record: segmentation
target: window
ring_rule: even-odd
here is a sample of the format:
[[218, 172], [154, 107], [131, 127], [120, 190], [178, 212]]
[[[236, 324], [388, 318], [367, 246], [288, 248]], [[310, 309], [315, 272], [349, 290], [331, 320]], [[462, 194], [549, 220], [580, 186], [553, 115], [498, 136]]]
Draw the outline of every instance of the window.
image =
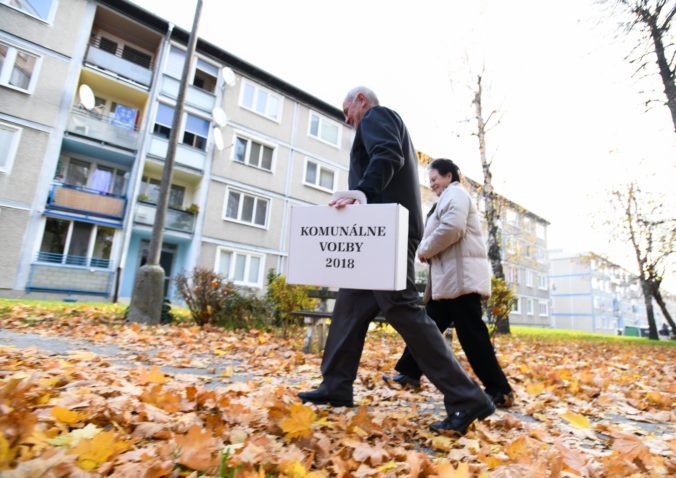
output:
[[542, 274], [538, 274], [538, 285], [539, 289], [543, 290], [547, 290], [548, 288], [548, 279], [547, 275]]
[[509, 224], [518, 225], [519, 217], [518, 213], [512, 209], [507, 209], [506, 212], [506, 220]]
[[209, 132], [209, 120], [204, 119], [187, 113], [182, 143], [204, 151], [205, 151]]
[[151, 68], [152, 57], [151, 56], [132, 47], [128, 45], [124, 45], [122, 52], [122, 58], [135, 64], [147, 69]]
[[274, 148], [244, 137], [236, 136], [234, 152], [234, 160], [252, 166], [269, 171], [272, 171], [272, 165], [274, 152]]
[[61, 157], [58, 162], [55, 180], [67, 185], [82, 188], [86, 188], [101, 193], [120, 195], [124, 195], [126, 190], [128, 175], [128, 171], [123, 169], [119, 169], [113, 166], [67, 157]]
[[527, 315], [533, 315], [534, 313], [534, 300], [532, 299], [527, 299]]
[[[215, 94], [219, 74], [218, 67], [200, 58], [197, 58], [192, 76], [188, 78], [192, 78], [191, 84], [201, 89]], [[175, 46], [172, 46], [169, 53], [165, 70], [165, 74], [179, 80], [181, 79], [185, 58], [185, 51]]]
[[51, 20], [56, 0], [0, 0], [0, 3], [10, 6], [27, 14], [47, 22]]
[[16, 155], [21, 134], [21, 128], [15, 127], [5, 123], [0, 123], [0, 151], [5, 152], [0, 155], [0, 173], [10, 173]]
[[335, 122], [329, 120], [321, 116], [314, 112], [310, 112], [309, 132], [307, 133], [311, 136], [334, 146], [338, 146], [340, 139], [340, 126]]
[[41, 246], [38, 255], [38, 261], [89, 267], [109, 268], [114, 235], [114, 228], [76, 221], [70, 221], [47, 217]]
[[532, 270], [526, 270], [526, 286], [529, 287], [533, 287], [534, 281], [534, 274]]
[[240, 105], [245, 108], [255, 112], [275, 121], [279, 122], [281, 119], [281, 113], [283, 101], [282, 97], [270, 91], [246, 81], [241, 84], [242, 86], [240, 101]]
[[27, 52], [4, 43], [0, 43], [0, 85], [26, 92], [31, 92], [35, 84], [40, 57]]
[[219, 248], [219, 252], [217, 256], [217, 262], [216, 266], [217, 272], [224, 276], [227, 280], [239, 285], [254, 287], [261, 287], [263, 274], [262, 271], [265, 256], [238, 251]]
[[505, 279], [506, 283], [510, 285], [515, 283], [514, 274], [514, 269], [512, 266], [506, 265], [504, 268]]
[[539, 301], [539, 315], [542, 316], [548, 316], [548, 303], [545, 301]]
[[174, 108], [173, 108], [159, 102], [156, 115], [155, 124], [153, 130], [154, 134], [169, 139], [171, 133], [171, 129], [173, 124], [174, 112]]
[[[141, 185], [140, 194], [144, 196], [142, 200], [153, 204], [158, 204], [161, 181], [156, 179], [143, 176]], [[182, 209], [184, 201], [186, 188], [182, 186], [172, 184], [170, 187], [168, 206], [177, 209]]]
[[269, 200], [267, 199], [247, 194], [240, 191], [229, 189], [226, 194], [226, 199], [225, 218], [232, 220], [262, 227], [266, 227], [269, 204]]
[[516, 249], [516, 242], [517, 242], [513, 236], [508, 236], [510, 235], [503, 234], [504, 240], [504, 245], [506, 252], [510, 254], [514, 254], [517, 252]]
[[[207, 144], [209, 132], [209, 120], [187, 113], [185, 116], [185, 123], [182, 130], [182, 143], [200, 150], [205, 151]], [[153, 129], [155, 135], [168, 139], [170, 138], [175, 112], [174, 108], [159, 102]]]
[[218, 67], [199, 58], [198, 57], [192, 84], [201, 89], [213, 93], [215, 92], [218, 79]]
[[521, 314], [521, 298], [517, 296], [515, 300], [514, 301], [512, 308], [512, 312], [516, 313], [517, 314]]
[[308, 159], [305, 165], [304, 183], [308, 185], [316, 187], [331, 192], [335, 191], [335, 186], [336, 172], [333, 170]]

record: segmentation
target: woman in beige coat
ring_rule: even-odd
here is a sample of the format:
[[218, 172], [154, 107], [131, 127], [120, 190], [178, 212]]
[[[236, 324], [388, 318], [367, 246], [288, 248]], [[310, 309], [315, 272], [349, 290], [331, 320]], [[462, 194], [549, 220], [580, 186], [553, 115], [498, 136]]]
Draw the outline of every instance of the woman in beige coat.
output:
[[[440, 198], [428, 215], [423, 238], [417, 250], [418, 259], [429, 264], [429, 276], [425, 293], [427, 314], [433, 319], [442, 332], [453, 324], [462, 347], [474, 371], [497, 406], [508, 407], [513, 403], [512, 390], [498, 362], [485, 324], [482, 319], [481, 299], [491, 295], [491, 271], [486, 250], [486, 243], [475, 204], [460, 182], [459, 168], [449, 159], [435, 159], [429, 166], [430, 187]], [[384, 379], [406, 386], [419, 387], [422, 373], [409, 350], [405, 350], [395, 368], [400, 374]]]

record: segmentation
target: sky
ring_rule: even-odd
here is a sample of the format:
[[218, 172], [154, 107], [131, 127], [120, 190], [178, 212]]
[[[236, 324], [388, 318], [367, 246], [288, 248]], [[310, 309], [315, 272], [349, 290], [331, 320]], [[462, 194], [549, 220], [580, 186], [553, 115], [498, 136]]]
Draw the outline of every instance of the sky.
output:
[[[668, 205], [676, 206], [673, 186], [676, 182], [676, 136], [667, 106], [654, 106], [646, 111], [645, 101], [665, 97], [658, 76], [638, 77], [627, 58], [636, 42], [622, 33], [618, 23], [627, 19], [592, 0], [511, 0], [417, 0], [342, 0], [336, 3], [313, 0], [204, 0], [198, 36], [340, 109], [346, 91], [361, 84], [375, 90], [382, 104], [398, 111], [407, 124], [416, 148], [431, 156], [452, 158], [471, 179], [483, 182], [472, 100], [478, 74], [483, 75], [483, 117], [493, 113], [486, 139], [496, 191], [548, 221], [548, 247], [577, 252], [593, 251], [636, 273], [635, 261], [626, 241], [611, 241], [601, 222], [612, 213], [608, 191], [634, 178]], [[189, 31], [196, 1], [134, 0], [137, 4]], [[674, 271], [664, 281], [669, 290], [676, 292]]]

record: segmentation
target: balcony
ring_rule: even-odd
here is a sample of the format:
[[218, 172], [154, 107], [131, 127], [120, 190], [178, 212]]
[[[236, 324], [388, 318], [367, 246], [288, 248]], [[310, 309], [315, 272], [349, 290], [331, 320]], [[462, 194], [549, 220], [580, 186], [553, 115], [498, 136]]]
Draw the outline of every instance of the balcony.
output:
[[90, 111], [74, 108], [71, 112], [67, 126], [67, 131], [71, 133], [75, 134], [108, 144], [131, 150], [136, 150], [138, 146], [139, 135], [136, 127], [132, 124], [125, 123], [113, 114], [109, 115], [105, 115]]
[[[206, 159], [206, 152], [202, 150], [178, 143], [177, 147], [175, 159], [176, 164], [188, 167], [199, 171], [203, 171]], [[149, 154], [162, 159], [166, 158], [168, 146], [168, 140], [158, 136], [152, 136], [149, 149]]]
[[[192, 85], [189, 85], [185, 100], [186, 104], [192, 106], [210, 114], [212, 111], [216, 103], [216, 99], [215, 95]], [[165, 74], [162, 78], [161, 89], [161, 93], [166, 96], [176, 99], [178, 95], [180, 83], [179, 80]]]
[[100, 48], [95, 44], [91, 44], [88, 49], [87, 54], [85, 59], [86, 63], [115, 74], [120, 77], [130, 80], [146, 87], [150, 87], [152, 80], [152, 70], [124, 58], [117, 52], [114, 54]]
[[99, 191], [77, 186], [73, 186], [60, 183], [53, 183], [48, 198], [46, 206], [48, 210], [58, 210], [75, 213], [100, 216], [106, 218], [122, 221], [124, 217], [127, 199], [123, 196], [113, 194], [105, 193]]
[[106, 296], [110, 295], [113, 282], [113, 272], [110, 268], [110, 261], [106, 259], [100, 259], [43, 252], [39, 252], [36, 262], [32, 263], [26, 290], [51, 291], [69, 293], [75, 293], [99, 295]]
[[[171, 208], [167, 208], [167, 212], [165, 218], [165, 229], [191, 234], [195, 231], [195, 215], [191, 213]], [[155, 221], [156, 205], [149, 203], [139, 201], [136, 205], [134, 219], [137, 224], [147, 225], [152, 227]]]

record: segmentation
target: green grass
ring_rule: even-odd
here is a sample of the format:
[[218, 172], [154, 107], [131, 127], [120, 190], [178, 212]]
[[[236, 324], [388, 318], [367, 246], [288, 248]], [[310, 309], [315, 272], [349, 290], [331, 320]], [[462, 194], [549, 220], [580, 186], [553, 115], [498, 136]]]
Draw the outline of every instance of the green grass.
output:
[[[68, 302], [58, 301], [23, 299], [8, 299], [0, 298], [0, 315], [9, 311], [10, 306], [15, 305], [21, 305], [32, 306], [57, 313], [61, 311], [82, 308], [95, 308], [107, 313], [122, 314], [128, 305], [124, 304], [107, 302]], [[190, 319], [190, 314], [188, 310], [180, 307], [172, 306], [171, 311], [174, 316], [180, 321], [184, 321]]]
[[563, 329], [540, 328], [520, 326], [511, 326], [510, 328], [513, 335], [519, 337], [554, 340], [584, 340], [614, 343], [629, 343], [649, 345], [670, 346], [676, 346], [676, 341], [672, 340], [663, 340], [657, 341], [651, 340], [645, 337], [638, 337], [622, 336]]

